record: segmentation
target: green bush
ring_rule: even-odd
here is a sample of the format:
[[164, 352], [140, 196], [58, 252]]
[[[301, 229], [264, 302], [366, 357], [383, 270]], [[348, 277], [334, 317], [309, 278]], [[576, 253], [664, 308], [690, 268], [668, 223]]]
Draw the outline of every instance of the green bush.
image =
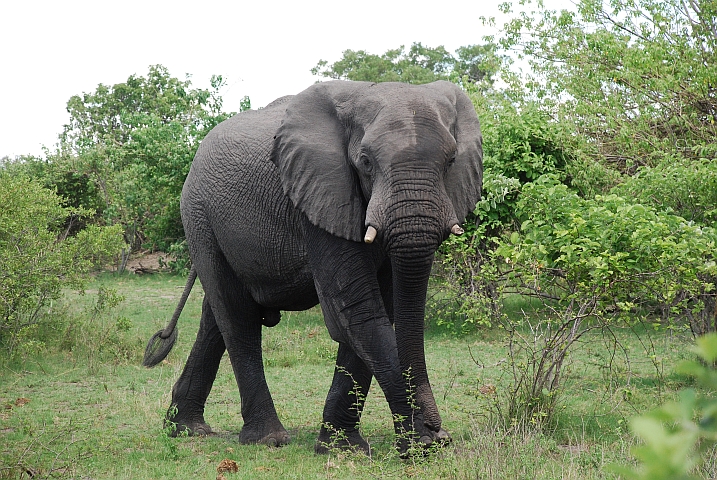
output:
[[[122, 225], [125, 240], [133, 251], [143, 248], [166, 251], [185, 238], [178, 207], [181, 190], [198, 145], [207, 133], [230, 115], [222, 111], [222, 99], [218, 91], [226, 85], [221, 76], [212, 76], [210, 89], [193, 88], [188, 76], [184, 81], [174, 77], [161, 65], [150, 66], [146, 76], [132, 75], [124, 82], [109, 86], [100, 84], [94, 91], [71, 97], [67, 105], [70, 119], [59, 139], [58, 147], [41, 159], [23, 161], [14, 168], [42, 181], [44, 185], [54, 188], [65, 198], [68, 206], [91, 208], [97, 212], [96, 223]], [[250, 108], [250, 100], [245, 96], [240, 108]]]
[[48, 313], [47, 305], [61, 296], [63, 288], [82, 288], [87, 274], [94, 268], [101, 265], [123, 248], [121, 226], [109, 227], [90, 226], [71, 237], [66, 226], [68, 218], [79, 218], [92, 215], [93, 211], [63, 206], [63, 199], [52, 191], [44, 188], [37, 182], [22, 176], [12, 176], [0, 170], [0, 278], [0, 346], [12, 356], [20, 346], [38, 346], [38, 324]]
[[658, 210], [671, 211], [689, 221], [704, 225], [717, 226], [717, 162], [708, 159], [688, 160], [678, 157], [670, 157], [657, 166], [640, 168], [637, 173], [613, 189], [614, 194], [634, 198], [636, 202], [652, 206]]
[[63, 334], [60, 338], [59, 349], [71, 352], [76, 356], [84, 358], [91, 373], [96, 373], [102, 364], [116, 364], [132, 360], [142, 352], [128, 339], [128, 333], [132, 328], [132, 322], [126, 317], [117, 314], [117, 307], [125, 301], [125, 297], [117, 293], [116, 289], [100, 285], [97, 290], [96, 296], [83, 301], [84, 305], [82, 309], [75, 309], [71, 318], [65, 322]]
[[659, 211], [615, 195], [598, 196], [591, 200], [581, 198], [549, 175], [534, 184], [525, 185], [518, 205], [519, 215], [525, 219], [521, 227], [522, 234], [514, 233], [510, 243], [503, 246], [501, 253], [521, 269], [521, 283], [537, 294], [542, 290], [564, 299], [580, 298], [594, 300], [599, 311], [610, 306], [629, 311], [638, 303], [642, 306], [656, 305], [664, 320], [692, 306], [689, 301], [711, 287], [705, 284], [700, 274], [710, 276], [716, 274], [715, 258], [717, 234], [713, 229], [693, 224], [676, 215]]
[[560, 183], [555, 176], [548, 175], [524, 186], [517, 204], [517, 215], [524, 218], [520, 232], [515, 232], [495, 252], [503, 259], [503, 291], [537, 298], [543, 303], [544, 313], [539, 317], [506, 320], [505, 328], [509, 333], [511, 371], [515, 378], [508, 411], [510, 416], [523, 421], [549, 420], [554, 410], [556, 395], [559, 391], [562, 367], [572, 345], [590, 330], [609, 327], [616, 321], [632, 322], [642, 318], [657, 318], [656, 326], [674, 326], [678, 318], [690, 315], [705, 308], [703, 299], [715, 289], [709, 280], [717, 275], [716, 254], [717, 234], [713, 229], [692, 224], [681, 217], [635, 203], [613, 194], [586, 200]]

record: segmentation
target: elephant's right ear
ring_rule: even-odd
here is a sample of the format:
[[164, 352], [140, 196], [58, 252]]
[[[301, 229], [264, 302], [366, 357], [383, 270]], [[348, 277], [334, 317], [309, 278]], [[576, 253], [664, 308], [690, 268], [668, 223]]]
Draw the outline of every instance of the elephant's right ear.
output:
[[349, 240], [362, 241], [366, 208], [358, 178], [348, 158], [348, 144], [350, 132], [350, 123], [344, 119], [342, 104], [346, 104], [365, 85], [360, 82], [348, 82], [336, 81], [315, 84], [294, 97], [287, 106], [284, 119], [275, 136], [271, 159], [278, 168], [284, 191], [296, 207], [306, 215], [309, 221], [332, 234]]

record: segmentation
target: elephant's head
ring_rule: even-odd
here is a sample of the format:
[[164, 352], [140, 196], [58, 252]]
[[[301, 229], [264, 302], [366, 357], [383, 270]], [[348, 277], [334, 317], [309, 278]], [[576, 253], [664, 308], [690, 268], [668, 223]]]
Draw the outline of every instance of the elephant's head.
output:
[[[482, 174], [482, 150], [479, 123], [470, 100], [457, 86], [446, 81], [418, 86], [397, 83], [335, 82], [317, 83], [298, 95], [288, 105], [285, 118], [276, 136], [273, 158], [280, 170], [283, 186], [292, 201], [314, 224], [339, 237], [357, 241], [365, 240], [369, 226], [376, 230], [376, 238], [389, 252], [422, 249], [432, 252], [475, 206], [480, 197]], [[368, 240], [373, 241], [374, 235], [370, 232]]]
[[[394, 315], [399, 353], [404, 368], [411, 367], [416, 379], [418, 399], [421, 403], [421, 376], [425, 375], [425, 362], [423, 358], [423, 320], [426, 289], [433, 253], [451, 232], [460, 233], [460, 224], [479, 201], [482, 177], [482, 141], [478, 119], [469, 98], [454, 84], [442, 82], [418, 86], [397, 83], [334, 82], [316, 84], [293, 98], [287, 107], [284, 120], [276, 135], [272, 158], [279, 169], [284, 191], [312, 223], [334, 235], [351, 240], [379, 243], [390, 256], [394, 275]], [[441, 419], [427, 419], [435, 428]]]

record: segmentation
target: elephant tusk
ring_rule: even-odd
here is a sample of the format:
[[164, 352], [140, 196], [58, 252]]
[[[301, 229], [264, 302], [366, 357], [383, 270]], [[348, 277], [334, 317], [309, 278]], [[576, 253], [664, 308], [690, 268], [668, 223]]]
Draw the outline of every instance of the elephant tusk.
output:
[[458, 236], [458, 235], [462, 235], [464, 232], [464, 230], [457, 224], [455, 224], [451, 229], [451, 233]]
[[372, 226], [368, 226], [364, 239], [364, 243], [370, 244], [374, 242], [377, 232], [377, 230]]

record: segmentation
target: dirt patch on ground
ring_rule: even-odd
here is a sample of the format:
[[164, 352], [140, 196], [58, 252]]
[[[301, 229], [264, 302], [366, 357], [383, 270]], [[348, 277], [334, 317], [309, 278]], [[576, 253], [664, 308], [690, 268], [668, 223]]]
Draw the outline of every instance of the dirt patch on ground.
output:
[[125, 269], [130, 272], [137, 274], [144, 274], [155, 273], [165, 271], [169, 271], [167, 264], [170, 259], [168, 254], [161, 252], [145, 253], [147, 252], [141, 252], [136, 254], [132, 254], [127, 262]]

